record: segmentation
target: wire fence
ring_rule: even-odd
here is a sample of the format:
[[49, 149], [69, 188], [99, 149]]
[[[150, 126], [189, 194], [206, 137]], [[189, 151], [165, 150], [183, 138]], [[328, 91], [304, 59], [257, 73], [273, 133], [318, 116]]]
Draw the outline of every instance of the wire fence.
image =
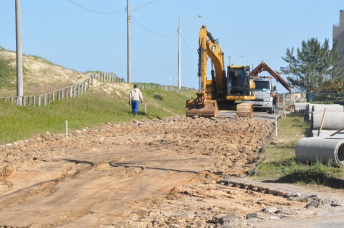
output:
[[115, 83], [124, 82], [124, 79], [118, 78], [115, 74], [111, 73], [107, 73], [105, 74], [92, 74], [82, 82], [77, 84], [47, 93], [42, 95], [22, 96], [0, 97], [0, 100], [2, 100], [6, 103], [7, 102], [11, 103], [12, 105], [16, 104], [20, 104], [22, 106], [44, 106], [49, 105], [57, 101], [61, 101], [64, 99], [77, 98], [81, 96], [86, 92], [90, 90], [90, 89], [93, 84], [93, 80], [97, 79], [97, 80], [111, 83]]
[[[92, 74], [86, 79], [82, 82], [74, 85], [57, 90], [41, 95], [23, 96], [0, 97], [0, 101], [2, 100], [3, 102], [8, 103], [24, 106], [46, 106], [58, 101], [61, 101], [65, 99], [77, 98], [81, 96], [85, 93], [90, 90], [94, 80], [102, 81], [108, 83], [124, 83], [124, 79], [118, 77], [113, 73], [102, 73], [100, 74]], [[188, 90], [193, 90], [195, 89], [185, 88], [179, 89], [175, 86], [163, 86], [151, 84], [137, 83], [138, 87], [143, 90], [150, 90], [154, 89], [166, 91], [173, 91], [178, 92]]]

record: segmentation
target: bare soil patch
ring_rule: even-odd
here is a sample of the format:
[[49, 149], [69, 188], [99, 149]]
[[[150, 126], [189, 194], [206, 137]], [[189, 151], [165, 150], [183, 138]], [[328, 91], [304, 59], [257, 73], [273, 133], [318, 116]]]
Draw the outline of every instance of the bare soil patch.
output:
[[[31, 139], [0, 146], [0, 227], [210, 227], [230, 227], [263, 226], [272, 227], [278, 224], [287, 226], [296, 221], [321, 218], [321, 223], [327, 220], [338, 223], [342, 210], [340, 206], [342, 198], [337, 195], [326, 195], [308, 196], [309, 191], [294, 186], [255, 182], [244, 178], [254, 169], [261, 154], [261, 149], [271, 141], [274, 127], [272, 122], [255, 119], [222, 118], [214, 119], [174, 117], [157, 120], [143, 119], [139, 121], [135, 119], [127, 123], [107, 124], [97, 129], [83, 129], [70, 132], [68, 139], [65, 134], [55, 135], [50, 134], [38, 135]], [[259, 187], [264, 187], [270, 191], [261, 191]], [[240, 184], [227, 184], [236, 182]], [[250, 188], [244, 187], [251, 184]]]

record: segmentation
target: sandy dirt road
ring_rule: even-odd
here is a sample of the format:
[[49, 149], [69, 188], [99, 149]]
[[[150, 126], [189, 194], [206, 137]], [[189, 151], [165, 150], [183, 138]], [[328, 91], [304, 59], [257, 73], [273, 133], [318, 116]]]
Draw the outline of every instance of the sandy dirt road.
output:
[[209, 227], [241, 227], [252, 226], [257, 227], [290, 226], [293, 222], [317, 226], [317, 220], [326, 227], [328, 223], [340, 225], [342, 199], [340, 195], [327, 193], [314, 195], [312, 191], [288, 185], [254, 182], [245, 178], [255, 167], [261, 156], [261, 148], [272, 140], [273, 122], [265, 120], [228, 118], [211, 119], [175, 117], [158, 120], [134, 120], [128, 123], [107, 124], [98, 129], [86, 129], [70, 132], [68, 140], [64, 134], [58, 135], [45, 134], [36, 136], [32, 139], [0, 146], [0, 227]]

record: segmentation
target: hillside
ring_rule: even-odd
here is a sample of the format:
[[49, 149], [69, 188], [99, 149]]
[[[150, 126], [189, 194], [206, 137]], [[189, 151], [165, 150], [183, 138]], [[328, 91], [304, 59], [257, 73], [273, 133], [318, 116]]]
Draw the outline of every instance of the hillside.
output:
[[[98, 126], [108, 122], [119, 122], [128, 121], [132, 118], [130, 106], [128, 104], [128, 95], [133, 86], [127, 83], [110, 83], [94, 79], [90, 89], [79, 98], [75, 99], [67, 98], [60, 102], [50, 100], [51, 105], [31, 106], [24, 109], [9, 104], [9, 100], [0, 99], [0, 115], [2, 122], [0, 125], [0, 143], [7, 143], [32, 137], [33, 134], [47, 132], [56, 133], [65, 132], [64, 122], [68, 120], [70, 129], [80, 129], [84, 127]], [[86, 74], [64, 68], [51, 63], [39, 57], [23, 55], [24, 75], [24, 96], [40, 95], [51, 92], [82, 83], [89, 77], [89, 73]], [[191, 90], [189, 91], [177, 92], [161, 90], [159, 85], [150, 85], [149, 87], [141, 90], [144, 96], [144, 104], [140, 105], [138, 120], [143, 117], [150, 118], [165, 117], [179, 115], [185, 115], [185, 100], [193, 96], [195, 92]], [[16, 74], [15, 67], [16, 61], [14, 52], [6, 51], [0, 48], [0, 97], [16, 96]]]
[[[23, 70], [24, 96], [31, 95], [39, 95], [47, 93], [83, 82], [92, 72], [83, 73], [65, 68], [52, 63], [40, 57], [23, 55]], [[16, 64], [16, 53], [14, 52], [4, 50], [0, 46], [0, 93], [0, 97], [16, 96], [16, 74], [15, 70]], [[119, 96], [127, 95], [132, 87], [132, 85], [125, 83], [105, 83], [95, 80], [92, 89], [100, 92], [109, 94], [114, 93]], [[188, 91], [190, 92], [182, 93], [187, 97], [194, 96], [194, 91]], [[4, 64], [10, 67], [1, 67]], [[184, 107], [184, 102], [180, 105]]]
[[[36, 95], [43, 94], [49, 92], [68, 86], [81, 82], [87, 78], [86, 74], [64, 68], [61, 66], [56, 65], [40, 57], [23, 55], [23, 71], [24, 95]], [[16, 92], [16, 76], [15, 72], [16, 62], [16, 53], [2, 49], [0, 49], [0, 59], [8, 64], [10, 68], [7, 68], [8, 74], [1, 74], [1, 78], [2, 83], [0, 89], [0, 96], [15, 96]]]

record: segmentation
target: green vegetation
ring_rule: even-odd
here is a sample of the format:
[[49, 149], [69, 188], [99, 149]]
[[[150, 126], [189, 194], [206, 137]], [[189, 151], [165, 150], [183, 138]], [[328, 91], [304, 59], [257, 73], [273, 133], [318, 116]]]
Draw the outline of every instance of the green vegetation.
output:
[[16, 75], [16, 68], [10, 64], [15, 60], [8, 58], [6, 58], [1, 51], [3, 49], [0, 49], [0, 89], [5, 87], [11, 89], [16, 88], [16, 84], [11, 82]]
[[[91, 91], [78, 98], [72, 99], [67, 99], [48, 106], [38, 107], [28, 106], [30, 107], [19, 107], [0, 101], [0, 144], [24, 139], [32, 137], [36, 133], [42, 134], [48, 131], [51, 133], [64, 133], [66, 120], [68, 120], [68, 128], [74, 130], [86, 127], [95, 127], [104, 124], [108, 122], [112, 123], [129, 121], [134, 118], [131, 113], [131, 108], [128, 104], [127, 94], [119, 94], [115, 93], [109, 94]], [[194, 91], [188, 91], [183, 94], [175, 92], [168, 92], [157, 90], [142, 90], [143, 95], [145, 100], [145, 104], [140, 104], [138, 119], [145, 117], [150, 118], [165, 117], [179, 115], [185, 115], [185, 100], [195, 93]], [[145, 107], [147, 111], [145, 114]]]
[[317, 90], [324, 82], [335, 81], [340, 81], [344, 70], [339, 66], [340, 58], [336, 50], [336, 42], [331, 49], [327, 38], [322, 45], [316, 38], [312, 38], [307, 41], [302, 41], [302, 48], [297, 48], [296, 54], [294, 57], [294, 48], [288, 49], [287, 47], [286, 56], [281, 58], [289, 65], [281, 68], [283, 74], [287, 75], [287, 79], [293, 87], [296, 87], [307, 94], [307, 102], [311, 102], [309, 95], [312, 92]]
[[330, 164], [323, 164], [320, 162], [316, 162], [308, 164], [302, 163], [295, 160], [295, 146], [300, 139], [306, 136], [307, 131], [310, 127], [308, 123], [303, 120], [303, 115], [295, 113], [291, 113], [285, 118], [281, 118], [278, 122], [278, 136], [277, 140], [266, 147], [263, 150], [264, 159], [258, 166], [255, 173], [254, 178], [261, 180], [274, 180], [280, 182], [285, 182], [303, 184], [314, 184], [328, 186], [336, 188], [344, 188], [344, 180], [340, 179], [344, 176], [344, 170], [340, 167], [335, 167]]

